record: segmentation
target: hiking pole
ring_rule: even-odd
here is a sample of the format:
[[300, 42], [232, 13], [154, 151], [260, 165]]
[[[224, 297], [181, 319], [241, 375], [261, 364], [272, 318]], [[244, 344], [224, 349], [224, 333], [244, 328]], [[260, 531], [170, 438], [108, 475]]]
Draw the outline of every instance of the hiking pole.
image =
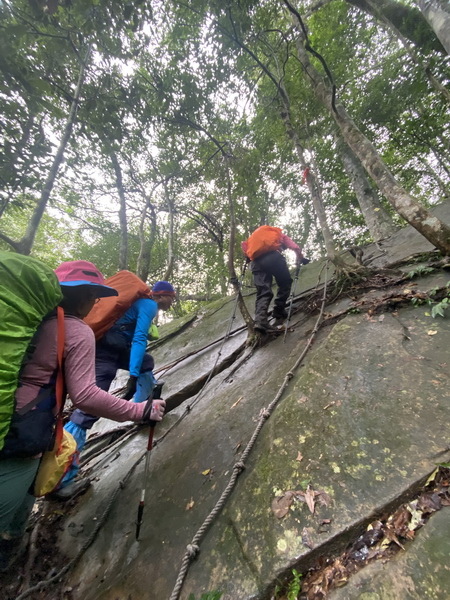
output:
[[289, 323], [291, 316], [292, 309], [293, 303], [293, 299], [295, 294], [301, 266], [302, 265], [298, 264], [295, 271], [293, 284], [291, 285], [290, 302], [287, 319], [286, 322], [284, 335], [283, 339], [283, 343], [285, 343]]
[[[143, 515], [145, 503], [146, 484], [148, 475], [150, 459], [150, 455], [153, 445], [153, 440], [156, 421], [150, 420], [150, 425], [146, 456], [145, 463], [143, 487], [141, 491], [141, 496], [138, 508], [136, 527], [136, 540], [139, 540], [139, 535], [143, 519]], [[161, 398], [161, 394], [164, 383], [162, 380], [161, 382], [157, 382], [152, 394], [152, 400]]]

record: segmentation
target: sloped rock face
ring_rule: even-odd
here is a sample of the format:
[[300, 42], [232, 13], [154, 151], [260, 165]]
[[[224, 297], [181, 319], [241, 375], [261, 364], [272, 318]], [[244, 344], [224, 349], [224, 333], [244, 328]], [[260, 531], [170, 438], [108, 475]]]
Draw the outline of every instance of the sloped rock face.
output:
[[[450, 317], [433, 319], [428, 304], [412, 306], [433, 289], [444, 290], [450, 279], [449, 271], [440, 267], [411, 280], [403, 280], [400, 270], [392, 280], [351, 290], [326, 306], [323, 324], [303, 360], [297, 364], [314, 329], [319, 310], [311, 310], [314, 287], [323, 285], [325, 275], [319, 263], [306, 266], [299, 280], [291, 327], [286, 336], [271, 338], [253, 350], [245, 347], [247, 334], [238, 313], [232, 321], [231, 335], [223, 341], [237, 306], [232, 298], [217, 303], [196, 317], [183, 320], [178, 334], [175, 321], [161, 330], [163, 339], [153, 350], [159, 376], [166, 381], [164, 394], [172, 409], [155, 431], [158, 442], [151, 454], [149, 474], [144, 482], [144, 455], [147, 431], [142, 429], [120, 442], [112, 444], [83, 468], [93, 480], [92, 488], [69, 509], [59, 539], [60, 551], [71, 558], [88, 545], [58, 591], [48, 587], [48, 599], [69, 588], [71, 600], [158, 600], [170, 598], [187, 548], [221, 496], [235, 470], [245, 466], [229, 496], [200, 539], [200, 551], [183, 580], [180, 599], [219, 589], [224, 600], [268, 598], [275, 582], [284, 578], [294, 566], [301, 571], [320, 555], [330, 555], [354, 539], [377, 514], [409, 497], [435, 467], [437, 453], [442, 452], [449, 442], [448, 422], [450, 346]], [[430, 251], [429, 244], [409, 228], [402, 235], [401, 253], [394, 242], [378, 259], [380, 268], [415, 254]], [[140, 541], [135, 540], [136, 513], [142, 486], [146, 485], [146, 503]], [[300, 492], [282, 516], [272, 510], [292, 491]], [[264, 423], [242, 466], [238, 463], [258, 424]], [[421, 256], [421, 263], [404, 263], [400, 268], [405, 273], [436, 258]], [[117, 428], [117, 424], [102, 420], [97, 431]], [[314, 515], [307, 506], [305, 495], [315, 501]], [[374, 259], [375, 246], [364, 251]], [[255, 296], [246, 297], [250, 309]], [[263, 412], [272, 404], [272, 414]]]

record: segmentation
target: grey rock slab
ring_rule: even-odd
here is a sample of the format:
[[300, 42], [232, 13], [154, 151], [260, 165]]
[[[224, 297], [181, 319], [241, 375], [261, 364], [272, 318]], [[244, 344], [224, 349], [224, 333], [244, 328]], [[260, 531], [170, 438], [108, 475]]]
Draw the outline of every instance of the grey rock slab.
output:
[[431, 516], [430, 520], [417, 532], [415, 540], [406, 545], [406, 551], [400, 551], [391, 560], [373, 562], [368, 565], [351, 577], [348, 583], [345, 587], [332, 591], [327, 597], [331, 600], [448, 600], [450, 587], [450, 508], [446, 507]]
[[[376, 244], [370, 244], [363, 249], [363, 261], [367, 266], [374, 267], [385, 267], [416, 254], [433, 251], [435, 247], [415, 229], [410, 226], [406, 226], [388, 238]], [[450, 203], [447, 202], [431, 208], [430, 212], [445, 223], [450, 225]]]
[[[242, 599], [264, 594], [271, 582], [285, 574], [293, 566], [305, 566], [315, 557], [344, 545], [370, 519], [411, 492], [434, 468], [433, 455], [444, 448], [448, 439], [448, 380], [450, 319], [431, 325], [423, 310], [408, 309], [399, 311], [399, 316], [385, 315], [382, 321], [352, 314], [337, 324], [326, 339], [308, 359], [306, 368], [294, 377], [285, 397], [262, 432], [247, 469], [242, 475], [229, 503], [204, 541], [201, 556], [193, 564], [185, 585], [183, 598], [195, 590], [217, 589], [225, 591], [224, 600]], [[315, 490], [324, 490], [332, 498], [329, 506], [316, 506], [315, 515], [311, 514], [304, 503], [295, 501], [285, 519], [277, 520], [270, 508], [273, 497], [289, 490], [304, 490], [309, 482]], [[323, 518], [331, 520], [331, 527], [324, 531], [319, 524]], [[405, 327], [409, 334], [409, 340], [404, 337]], [[304, 544], [307, 538], [313, 550]], [[303, 460], [296, 460], [300, 451]]]
[[[241, 600], [263, 594], [276, 577], [283, 577], [292, 565], [305, 564], [315, 555], [341, 547], [380, 510], [407, 493], [433, 469], [433, 454], [443, 449], [448, 440], [448, 366], [450, 362], [450, 319], [431, 320], [421, 307], [401, 309], [396, 317], [387, 313], [382, 320], [351, 314], [329, 329], [328, 335], [315, 344], [304, 365], [296, 371], [274, 413], [265, 424], [227, 505], [208, 531], [187, 578], [180, 598], [214, 589], [225, 591], [224, 600]], [[286, 337], [286, 345], [279, 337], [256, 352], [226, 383], [226, 371], [214, 379], [193, 412], [155, 449], [148, 483], [146, 513], [140, 543], [133, 541], [134, 520], [142, 477], [142, 463], [114, 504], [108, 520], [70, 578], [74, 599], [169, 598], [187, 545], [214, 506], [228, 482], [234, 465], [254, 431], [261, 410], [272, 401], [303, 347], [315, 320], [311, 319]], [[269, 508], [275, 496], [287, 490], [304, 490], [309, 483], [316, 490], [325, 490], [332, 500], [328, 506], [317, 506], [313, 516], [303, 502], [295, 502], [284, 519], [277, 519]], [[111, 473], [110, 486], [129, 467], [137, 451], [134, 440], [128, 456], [124, 452], [118, 476]], [[318, 525], [323, 518], [331, 519], [331, 527], [324, 532]], [[93, 498], [83, 508], [88, 523]], [[307, 537], [314, 550], [304, 544]]]

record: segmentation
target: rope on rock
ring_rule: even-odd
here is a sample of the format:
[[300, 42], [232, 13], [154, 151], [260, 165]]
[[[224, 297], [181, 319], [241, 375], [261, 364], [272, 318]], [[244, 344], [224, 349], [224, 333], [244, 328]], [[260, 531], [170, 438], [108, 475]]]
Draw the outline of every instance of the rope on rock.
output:
[[177, 427], [180, 422], [190, 413], [193, 407], [197, 404], [204, 394], [206, 388], [214, 374], [216, 368], [220, 359], [225, 342], [229, 339], [232, 331], [233, 323], [236, 317], [239, 295], [242, 284], [242, 279], [243, 275], [241, 275], [241, 280], [238, 280], [239, 290], [236, 294], [234, 302], [233, 311], [228, 323], [228, 325], [226, 333], [222, 340], [215, 362], [208, 375], [202, 387], [194, 399], [186, 408], [177, 421], [176, 421], [154, 442], [154, 446], [162, 442], [173, 429]]
[[249, 455], [264, 424], [271, 415], [294, 374], [309, 350], [320, 325], [322, 318], [326, 301], [327, 287], [327, 280], [328, 268], [325, 272], [325, 276], [321, 307], [320, 311], [312, 332], [302, 352], [292, 367], [285, 375], [284, 380], [279, 389], [275, 397], [266, 409], [262, 411], [256, 427], [252, 436], [246, 447], [241, 455], [240, 460], [234, 465], [232, 474], [228, 483], [216, 504], [196, 533], [187, 548], [182, 560], [180, 570], [173, 590], [169, 600], [178, 600], [183, 584], [191, 563], [196, 557], [200, 550], [199, 545], [204, 535], [215, 518], [220, 513], [232, 491], [239, 476], [246, 467], [245, 462]]

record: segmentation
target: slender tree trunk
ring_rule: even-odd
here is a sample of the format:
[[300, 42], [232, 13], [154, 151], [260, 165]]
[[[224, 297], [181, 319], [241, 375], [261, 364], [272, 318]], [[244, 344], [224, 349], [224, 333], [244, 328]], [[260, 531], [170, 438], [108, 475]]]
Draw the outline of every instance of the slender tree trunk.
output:
[[168, 281], [172, 278], [173, 274], [175, 257], [174, 250], [174, 215], [175, 209], [173, 199], [168, 189], [167, 185], [164, 186], [166, 200], [167, 202], [169, 218], [168, 245], [168, 263], [166, 271], [164, 275], [164, 280]]
[[119, 264], [119, 270], [124, 270], [128, 269], [128, 230], [127, 219], [126, 198], [123, 183], [122, 170], [116, 153], [110, 145], [108, 149], [115, 175], [115, 182], [119, 197], [119, 217], [120, 231]]
[[280, 80], [280, 87], [283, 93], [279, 96], [283, 104], [283, 108], [280, 112], [281, 117], [285, 126], [287, 135], [291, 140], [299, 161], [303, 176], [311, 196], [314, 209], [318, 218], [328, 257], [333, 261], [336, 259], [336, 251], [333, 238], [329, 228], [325, 211], [322, 200], [322, 196], [319, 182], [305, 159], [304, 149], [300, 142], [297, 132], [292, 123], [289, 98], [283, 82]]
[[[90, 48], [89, 46], [84, 60], [81, 64], [77, 83], [75, 91], [60, 143], [42, 191], [40, 199], [29, 222], [24, 237], [18, 242], [14, 242], [11, 244], [20, 254], [29, 255], [33, 246], [37, 231], [48, 203], [58, 172], [60, 166], [63, 161], [65, 151], [70, 138], [75, 120], [82, 87], [84, 80], [86, 64], [90, 54]], [[3, 235], [1, 237], [7, 241]]]
[[239, 309], [250, 333], [253, 333], [254, 327], [254, 322], [245, 304], [234, 265], [234, 252], [236, 240], [236, 223], [233, 196], [232, 195], [232, 189], [229, 163], [231, 158], [228, 154], [224, 153], [223, 155], [225, 166], [226, 175], [227, 195], [230, 217], [230, 232], [228, 258], [228, 268], [229, 276], [235, 292], [238, 296], [238, 303]]
[[300, 17], [297, 11], [287, 0], [282, 0], [291, 13], [294, 27], [296, 31], [296, 43], [298, 58], [304, 69], [317, 97], [330, 112], [340, 129], [344, 139], [359, 159], [382, 193], [404, 219], [435, 246], [445, 254], [450, 254], [450, 228], [418, 203], [397, 181], [389, 170], [368, 138], [361, 132], [345, 110], [343, 106], [333, 101], [332, 90], [312, 64], [305, 48], [305, 37], [301, 25]]
[[343, 140], [340, 136], [336, 136], [337, 148], [341, 156], [344, 168], [351, 183], [372, 239], [376, 242], [380, 240], [388, 237], [394, 233], [396, 229], [389, 214], [383, 207], [377, 193], [372, 187], [364, 169], [359, 160]]
[[[151, 195], [145, 198], [146, 202], [140, 219], [139, 230], [140, 248], [137, 263], [137, 274], [139, 278], [146, 282], [148, 278], [150, 269], [151, 254], [155, 239], [156, 233], [156, 214], [155, 209], [151, 201]], [[150, 218], [150, 234], [147, 234], [147, 218]]]
[[450, 6], [448, 0], [417, 0], [418, 5], [425, 18], [446, 50], [447, 54], [450, 54]]
[[[303, 171], [303, 177], [307, 184], [316, 214], [318, 218], [326, 249], [328, 256], [331, 260], [336, 261], [336, 252], [332, 235], [329, 229], [322, 200], [320, 187], [316, 178], [309, 168], [304, 156], [304, 151], [295, 128], [292, 123], [289, 97], [285, 88], [282, 75], [279, 68], [277, 78], [264, 63], [258, 58], [254, 52], [239, 39], [235, 36], [231, 36], [234, 41], [257, 63], [275, 85], [281, 105], [280, 114], [286, 129], [287, 135], [291, 140]], [[233, 25], [233, 31], [235, 31], [234, 24]]]

